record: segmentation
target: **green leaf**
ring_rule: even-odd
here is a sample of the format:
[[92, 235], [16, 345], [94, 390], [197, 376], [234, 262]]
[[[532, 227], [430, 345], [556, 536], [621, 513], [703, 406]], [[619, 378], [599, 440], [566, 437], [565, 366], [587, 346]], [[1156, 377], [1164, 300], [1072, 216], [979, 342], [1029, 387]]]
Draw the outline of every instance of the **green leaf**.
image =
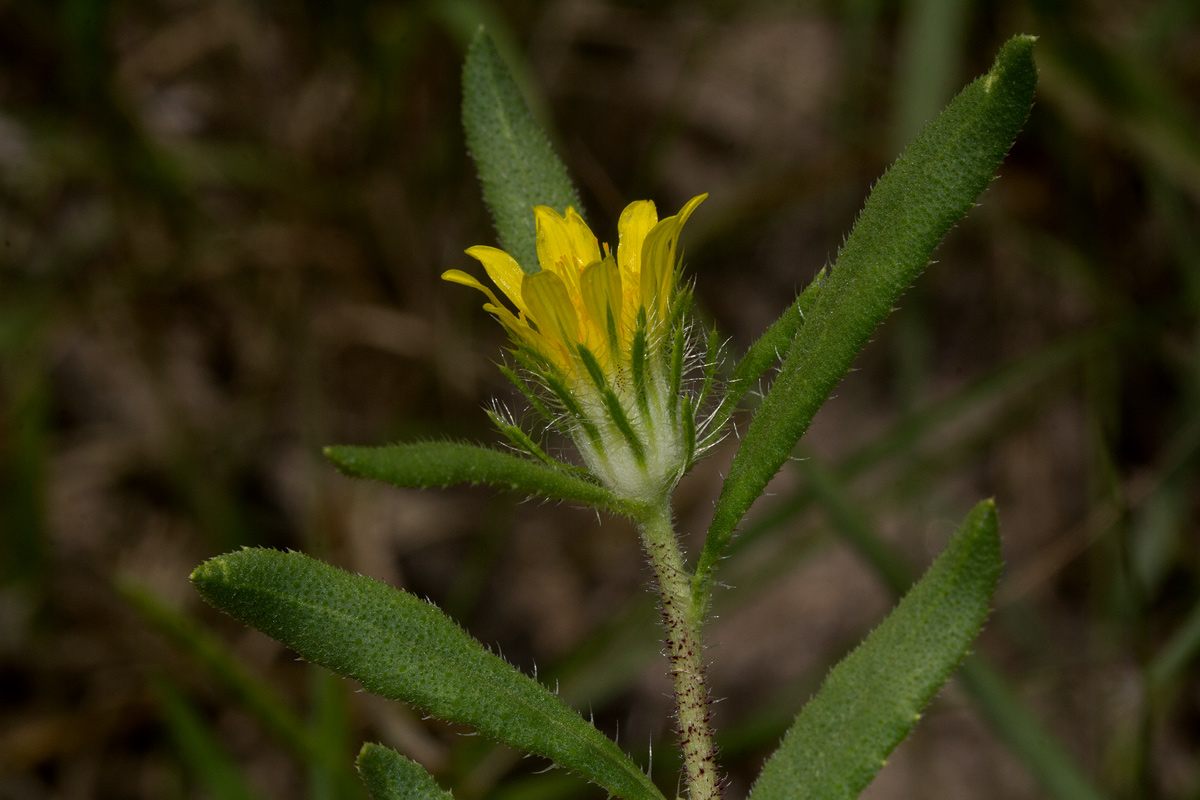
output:
[[367, 743], [362, 748], [355, 762], [372, 800], [452, 800], [452, 794], [440, 787], [429, 773], [418, 764], [382, 745]]
[[358, 680], [368, 691], [415, 705], [442, 719], [469, 724], [488, 736], [544, 757], [595, 782], [618, 797], [634, 800], [663, 800], [661, 795], [644, 773], [608, 739], [551, 692], [488, 651], [431, 604], [368, 577], [353, 575], [299, 553], [247, 549], [208, 560], [193, 572], [192, 581], [202, 596], [216, 607], [290, 646], [306, 659]]
[[484, 200], [491, 212], [502, 247], [530, 274], [540, 271], [536, 248], [536, 234], [532, 207], [545, 204], [563, 214], [569, 205], [582, 214], [581, 202], [564, 166], [555, 153], [545, 134], [536, 124], [507, 68], [484, 29], [480, 27], [468, 51], [464, 65], [462, 114], [467, 145], [477, 165]]
[[349, 476], [367, 478], [406, 488], [445, 487], [460, 483], [483, 484], [547, 498], [578, 502], [633, 517], [644, 517], [645, 511], [639, 503], [622, 498], [605, 488], [561, 469], [536, 460], [489, 448], [469, 444], [448, 442], [423, 442], [375, 447], [351, 446], [325, 447], [324, 454], [340, 471]]
[[[976, 653], [964, 662], [957, 676], [979, 711], [997, 736], [1024, 764], [1031, 774], [1048, 793], [1062, 800], [1099, 800], [1103, 798], [1059, 741], [1047, 731], [1014, 691], [983, 655]], [[823, 469], [818, 459], [810, 458], [797, 463], [814, 494], [824, 507], [831, 523], [895, 595], [899, 596], [912, 585], [912, 577], [903, 560], [880, 536], [875, 524], [844, 488], [835, 472]], [[994, 377], [981, 383], [990, 386], [1005, 382]], [[1064, 350], [1053, 348], [1061, 353], [1075, 352], [1074, 345]]]
[[1000, 549], [994, 503], [985, 500], [974, 508], [941, 555], [883, 623], [864, 642], [833, 669], [812, 701], [804, 708], [774, 755], [768, 761], [750, 794], [751, 800], [846, 800], [856, 797], [883, 765], [887, 756], [919, 720], [919, 713], [963, 659], [989, 613], [989, 602], [1001, 572]]
[[913, 141], [875, 187], [802, 326], [793, 341], [779, 373], [748, 430], [720, 494], [698, 567], [698, 597], [707, 595], [712, 572], [739, 521], [784, 462], [822, 404], [849, 369], [854, 358], [906, 288], [926, 266], [939, 241], [970, 208], [990, 180], [1030, 111], [1036, 78], [1032, 55], [1034, 37], [1016, 36], [1003, 46], [991, 71], [968, 86]]

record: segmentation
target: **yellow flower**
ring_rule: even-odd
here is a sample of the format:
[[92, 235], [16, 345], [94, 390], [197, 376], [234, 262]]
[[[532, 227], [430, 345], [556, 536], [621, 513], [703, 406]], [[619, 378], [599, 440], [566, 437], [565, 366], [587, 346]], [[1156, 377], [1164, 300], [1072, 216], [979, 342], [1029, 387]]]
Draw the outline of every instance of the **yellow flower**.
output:
[[681, 385], [687, 347], [685, 322], [678, 317], [684, 295], [678, 284], [677, 245], [684, 223], [707, 194], [690, 200], [676, 215], [659, 220], [652, 201], [637, 201], [627, 206], [619, 218], [617, 252], [600, 243], [582, 218], [570, 207], [564, 216], [545, 206], [534, 207], [538, 265], [519, 265], [506, 251], [478, 245], [465, 251], [479, 261], [508, 304], [475, 277], [456, 269], [444, 272], [442, 278], [480, 290], [489, 300], [483, 307], [498, 318], [518, 346], [518, 357], [550, 390], [564, 415], [554, 422], [574, 439], [590, 469], [608, 486], [625, 495], [649, 500], [671, 490], [695, 454], [694, 404]]
[[618, 243], [615, 259], [605, 244], [603, 256], [597, 238], [574, 209], [568, 208], [565, 218], [546, 206], [535, 207], [539, 268], [528, 273], [507, 253], [494, 247], [476, 246], [465, 251], [481, 262], [490, 278], [516, 309], [516, 314], [497, 299], [496, 295], [473, 276], [457, 269], [445, 271], [442, 278], [481, 290], [490, 300], [483, 308], [497, 316], [515, 340], [563, 371], [573, 388], [590, 377], [580, 356], [579, 345], [584, 345], [602, 366], [606, 377], [616, 379], [628, 365], [640, 313], [645, 313], [647, 344], [653, 348], [661, 339], [669, 322], [668, 306], [677, 285], [676, 248], [680, 232], [689, 215], [707, 195], [701, 195], [688, 202], [678, 214], [659, 221], [653, 201], [634, 201], [622, 212], [618, 225]]

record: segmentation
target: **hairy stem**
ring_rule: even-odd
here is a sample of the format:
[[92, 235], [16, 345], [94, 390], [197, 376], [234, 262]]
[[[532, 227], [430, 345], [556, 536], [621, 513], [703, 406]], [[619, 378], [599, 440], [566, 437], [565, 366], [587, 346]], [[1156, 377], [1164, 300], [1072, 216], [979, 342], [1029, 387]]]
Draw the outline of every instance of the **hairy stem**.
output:
[[705, 683], [701, 630], [702, 620], [694, 616], [691, 589], [691, 576], [685, 569], [670, 518], [669, 508], [664, 504], [653, 515], [643, 518], [639, 525], [644, 546], [655, 573], [661, 598], [670, 669], [674, 685], [680, 741], [686, 771], [689, 800], [719, 800], [721, 793], [715, 750], [709, 723], [709, 702]]

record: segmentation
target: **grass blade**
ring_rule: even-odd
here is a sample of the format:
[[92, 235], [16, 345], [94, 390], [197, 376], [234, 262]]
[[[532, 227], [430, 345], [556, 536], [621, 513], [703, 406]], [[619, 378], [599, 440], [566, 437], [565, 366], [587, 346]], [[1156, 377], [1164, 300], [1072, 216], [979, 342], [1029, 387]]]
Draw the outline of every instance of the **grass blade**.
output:
[[1198, 603], [1179, 630], [1174, 634], [1147, 668], [1147, 682], [1153, 691], [1159, 690], [1184, 669], [1193, 660], [1200, 656], [1200, 605]]
[[976, 655], [966, 661], [958, 675], [982, 715], [1010, 749], [1018, 755], [1028, 770], [1049, 793], [1061, 800], [1104, 800], [1104, 796], [1097, 791], [1082, 774], [1062, 746], [1027, 709], [1025, 705], [1003, 678], [983, 657]]
[[152, 688], [163, 714], [164, 720], [183, 760], [191, 772], [215, 800], [261, 800], [261, 795], [252, 785], [245, 774], [227, 753], [218, 736], [178, 689], [164, 679], [152, 681]]
[[252, 673], [232, 655], [226, 646], [186, 616], [171, 608], [148, 589], [131, 581], [118, 583], [118, 589], [125, 600], [153, 627], [189, 656], [192, 662], [198, 665], [244, 709], [257, 719], [270, 734], [298, 757], [307, 761], [321, 760], [331, 766], [337, 763], [310, 734], [304, 722], [274, 689]]

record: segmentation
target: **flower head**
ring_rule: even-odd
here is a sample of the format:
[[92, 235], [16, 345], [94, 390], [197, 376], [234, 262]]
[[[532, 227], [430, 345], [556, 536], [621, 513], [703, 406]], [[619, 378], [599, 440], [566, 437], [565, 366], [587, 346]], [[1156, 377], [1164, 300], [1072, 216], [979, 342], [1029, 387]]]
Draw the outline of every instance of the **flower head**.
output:
[[489, 300], [483, 307], [499, 319], [517, 346], [518, 359], [547, 387], [563, 414], [558, 425], [574, 439], [592, 471], [611, 488], [629, 496], [651, 498], [673, 487], [695, 454], [694, 405], [681, 389], [687, 343], [683, 314], [688, 295], [679, 286], [677, 245], [684, 223], [706, 195], [690, 200], [678, 214], [659, 220], [653, 201], [635, 201], [620, 214], [616, 253], [600, 243], [575, 209], [568, 208], [564, 216], [544, 206], [534, 208], [538, 265], [519, 265], [506, 251], [481, 245], [465, 251], [478, 260], [512, 307], [481, 282], [462, 270], [448, 270], [442, 278], [481, 290]]

